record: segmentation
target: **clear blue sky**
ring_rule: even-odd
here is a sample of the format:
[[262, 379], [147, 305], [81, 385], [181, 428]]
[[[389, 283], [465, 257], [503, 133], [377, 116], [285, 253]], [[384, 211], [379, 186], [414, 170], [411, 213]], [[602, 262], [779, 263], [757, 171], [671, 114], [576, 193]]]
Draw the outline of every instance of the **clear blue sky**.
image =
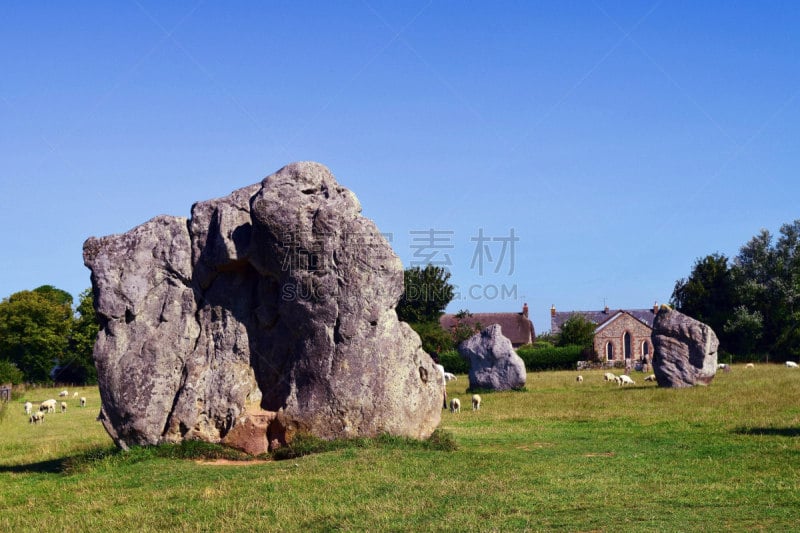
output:
[[[594, 1], [568, 2], [361, 1], [343, 2], [139, 2], [3, 2], [0, 11], [0, 297], [48, 283], [77, 295], [91, 284], [80, 253], [85, 238], [123, 232], [159, 214], [188, 216], [191, 204], [255, 182], [293, 160], [316, 160], [329, 166], [342, 184], [356, 192], [367, 215], [389, 234], [406, 267], [428, 254], [449, 267], [462, 295], [448, 310], [494, 311], [517, 310], [528, 301], [537, 331], [549, 330], [549, 305], [566, 310], [648, 306], [668, 300], [676, 279], [686, 276], [696, 258], [718, 251], [730, 255], [763, 227], [776, 233], [781, 224], [800, 218], [798, 169], [800, 160], [800, 4], [793, 2]], [[440, 247], [427, 247], [431, 235]]]

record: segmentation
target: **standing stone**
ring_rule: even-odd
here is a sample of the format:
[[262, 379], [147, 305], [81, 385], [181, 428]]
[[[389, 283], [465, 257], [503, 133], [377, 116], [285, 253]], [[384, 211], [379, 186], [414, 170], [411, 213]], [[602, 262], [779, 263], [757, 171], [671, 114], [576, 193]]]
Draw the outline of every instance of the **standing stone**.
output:
[[96, 308], [101, 324], [95, 351], [105, 428], [120, 447], [195, 439], [225, 443], [254, 452], [287, 443], [298, 430], [324, 438], [375, 436], [381, 433], [427, 438], [440, 422], [440, 387], [432, 359], [422, 350], [420, 339], [407, 324], [398, 321], [395, 308], [403, 289], [403, 266], [373, 222], [360, 215], [361, 207], [353, 193], [338, 184], [327, 168], [315, 163], [294, 163], [254, 185], [240, 189], [226, 197], [194, 204], [191, 220], [160, 216], [122, 235], [88, 239], [84, 245], [84, 263], [91, 269]]
[[654, 348], [653, 369], [659, 386], [678, 388], [709, 384], [715, 375], [717, 368], [717, 353], [719, 342], [715, 333], [709, 326], [666, 306], [662, 306], [655, 318], [652, 335], [652, 340]]
[[461, 343], [458, 348], [459, 354], [469, 361], [470, 367], [469, 375], [470, 389], [503, 390], [517, 389], [525, 386], [526, 380], [526, 371], [524, 362], [514, 351], [511, 341], [502, 334], [501, 325], [493, 324]]

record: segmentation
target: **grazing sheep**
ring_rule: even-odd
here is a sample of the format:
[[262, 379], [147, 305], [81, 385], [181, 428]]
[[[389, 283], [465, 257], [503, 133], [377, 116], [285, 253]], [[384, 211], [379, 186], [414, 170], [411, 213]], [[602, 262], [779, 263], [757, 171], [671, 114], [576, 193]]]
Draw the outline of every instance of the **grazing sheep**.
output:
[[36, 423], [43, 422], [45, 417], [45, 413], [41, 411], [36, 411], [31, 414], [29, 420], [30, 423]]
[[607, 381], [616, 381], [616, 375], [610, 372], [606, 372], [605, 374], [604, 372], [604, 380]]
[[786, 361], [785, 363], [786, 367], [791, 368], [798, 368], [798, 363], [791, 361]]
[[652, 374], [645, 377], [644, 381], [656, 381], [656, 377], [655, 374]]
[[624, 374], [619, 376], [619, 380], [618, 385], [621, 386], [631, 384], [635, 385], [635, 381], [627, 375]]
[[44, 401], [40, 404], [39, 411], [54, 412], [55, 412], [56, 408], [56, 400], [54, 399], [49, 399], [45, 401]]
[[72, 398], [74, 399], [78, 397], [79, 396], [78, 392], [73, 392], [73, 394]]
[[616, 376], [616, 374], [613, 379], [616, 384], [621, 385], [621, 381], [622, 381], [620, 376]]
[[67, 390], [63, 390], [57, 395], [60, 397], [68, 397], [69, 394]]
[[61, 413], [65, 413], [67, 409], [67, 403], [62, 401], [61, 403], [60, 401], [60, 407]]
[[578, 375], [576, 378], [576, 382], [581, 383], [584, 381], [583, 377], [582, 375]]
[[482, 401], [481, 396], [477, 394], [473, 394], [472, 397], [472, 407], [473, 411], [478, 410], [480, 410], [481, 402]]
[[26, 415], [31, 415], [32, 413], [33, 405], [30, 401], [26, 401], [24, 405], [24, 410]]
[[80, 400], [80, 407], [86, 407], [86, 399], [85, 397], [81, 397]]
[[446, 381], [452, 381], [457, 379], [457, 377], [453, 374], [449, 372], [444, 372], [444, 377]]
[[438, 371], [440, 375], [441, 384], [443, 393], [443, 409], [447, 409], [448, 405], [447, 397], [446, 384], [447, 382], [445, 374], [446, 374], [444, 367], [440, 364], [435, 364], [435, 366]]
[[754, 368], [754, 364], [752, 363], [747, 363], [745, 366], [745, 368]]
[[457, 398], [453, 398], [450, 402], [450, 409], [451, 413], [460, 413], [460, 409], [461, 407], [460, 400]]

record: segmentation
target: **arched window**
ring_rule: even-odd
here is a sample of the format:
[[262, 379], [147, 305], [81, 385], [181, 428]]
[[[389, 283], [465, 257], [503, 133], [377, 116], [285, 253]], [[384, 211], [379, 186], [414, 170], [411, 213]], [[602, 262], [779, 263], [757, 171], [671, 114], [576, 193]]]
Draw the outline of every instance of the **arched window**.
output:
[[646, 340], [642, 342], [641, 349], [641, 356], [644, 358], [649, 357], [650, 353], [649, 346], [648, 342]]
[[624, 357], [626, 360], [631, 358], [632, 349], [631, 344], [631, 336], [629, 332], [625, 332], [623, 336], [623, 343]]
[[605, 347], [607, 360], [609, 361], [613, 360], [614, 356], [613, 349], [613, 345], [609, 340], [606, 344], [606, 349]]

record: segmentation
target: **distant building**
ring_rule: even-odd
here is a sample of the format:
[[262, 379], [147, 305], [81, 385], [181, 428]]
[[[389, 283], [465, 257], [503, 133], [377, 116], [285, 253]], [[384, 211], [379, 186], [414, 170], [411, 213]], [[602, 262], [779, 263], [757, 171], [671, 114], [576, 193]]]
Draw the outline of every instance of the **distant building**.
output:
[[654, 319], [658, 311], [658, 307], [656, 303], [651, 309], [609, 310], [608, 306], [603, 311], [579, 311], [557, 312], [555, 306], [551, 306], [551, 332], [555, 334], [559, 333], [564, 323], [575, 315], [580, 315], [596, 325], [594, 340], [594, 349], [600, 359], [608, 362], [625, 361], [626, 366], [631, 366], [636, 362], [643, 362], [648, 363], [652, 360], [653, 348], [651, 337]]
[[453, 314], [444, 314], [439, 319], [441, 327], [447, 331], [452, 331], [460, 321], [471, 326], [479, 324], [484, 328], [496, 323], [501, 326], [502, 334], [510, 340], [515, 348], [525, 344], [531, 344], [535, 339], [535, 332], [533, 324], [528, 316], [528, 305], [524, 304], [521, 312], [475, 313], [462, 319]]

